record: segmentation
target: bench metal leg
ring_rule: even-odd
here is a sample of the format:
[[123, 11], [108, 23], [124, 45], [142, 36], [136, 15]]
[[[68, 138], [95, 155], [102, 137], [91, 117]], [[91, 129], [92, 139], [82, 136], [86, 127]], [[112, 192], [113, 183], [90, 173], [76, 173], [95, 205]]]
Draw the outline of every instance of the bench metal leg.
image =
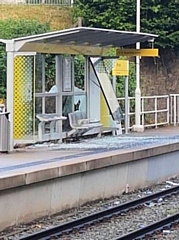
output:
[[75, 129], [73, 129], [67, 133], [67, 137], [69, 137], [77, 132], [77, 130]]
[[97, 136], [99, 138], [101, 138], [102, 133], [102, 129], [100, 127], [100, 130]]
[[43, 141], [44, 127], [45, 122], [44, 124], [44, 122], [40, 122], [38, 125], [38, 135], [39, 141]]
[[56, 121], [51, 121], [50, 124], [50, 140], [53, 140], [54, 139], [54, 135], [55, 131], [54, 132], [55, 128]]
[[112, 132], [112, 136], [116, 136], [117, 134], [116, 135], [116, 130], [113, 130]]

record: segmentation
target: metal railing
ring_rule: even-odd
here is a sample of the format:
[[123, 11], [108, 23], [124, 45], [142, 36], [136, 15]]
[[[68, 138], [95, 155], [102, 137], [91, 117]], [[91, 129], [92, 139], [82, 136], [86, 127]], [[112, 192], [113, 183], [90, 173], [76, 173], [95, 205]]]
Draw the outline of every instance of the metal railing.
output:
[[[141, 105], [142, 125], [145, 127], [153, 127], [153, 126], [157, 128], [160, 125], [168, 125], [169, 123], [169, 95], [163, 95], [161, 96], [145, 96], [141, 97]], [[153, 100], [153, 104], [154, 110], [146, 110], [147, 108], [145, 102], [145, 100]], [[151, 123], [146, 123], [146, 115], [154, 115], [150, 118], [149, 116], [149, 119], [151, 119]], [[162, 101], [165, 102], [160, 104], [165, 106], [161, 108], [159, 104], [159, 100], [164, 100]], [[164, 113], [163, 115], [159, 113]]]
[[179, 94], [170, 94], [170, 123], [174, 125], [175, 127], [178, 123], [179, 125]]
[[[154, 127], [156, 128], [161, 125], [169, 125], [170, 123], [170, 95], [162, 95], [160, 96], [142, 96], [141, 99], [141, 124], [145, 127]], [[128, 128], [131, 129], [135, 122], [135, 97], [129, 97], [128, 100], [128, 116], [127, 114], [128, 122]], [[125, 98], [117, 98], [119, 102], [119, 103], [122, 107], [122, 109], [124, 109], [125, 103]], [[176, 105], [173, 109], [173, 115], [175, 116], [174, 119], [175, 123], [179, 122], [179, 108], [178, 111], [178, 118], [176, 118], [176, 112], [175, 114]], [[179, 101], [179, 93], [178, 95], [178, 103]], [[173, 100], [176, 101], [176, 100], [177, 99]]]
[[[135, 102], [135, 97], [128, 97], [128, 109], [127, 113], [128, 112], [127, 116], [128, 122], [128, 129], [131, 129], [134, 122], [135, 116], [135, 109], [133, 105], [134, 105], [133, 103], [131, 104], [132, 101]], [[125, 102], [125, 98], [123, 97], [121, 98], [117, 98], [118, 101], [123, 111], [125, 117], [126, 117], [125, 114], [125, 108], [124, 110]]]
[[0, 4], [19, 4], [36, 5], [49, 5], [66, 6], [72, 6], [73, 4], [73, 0], [0, 0]]

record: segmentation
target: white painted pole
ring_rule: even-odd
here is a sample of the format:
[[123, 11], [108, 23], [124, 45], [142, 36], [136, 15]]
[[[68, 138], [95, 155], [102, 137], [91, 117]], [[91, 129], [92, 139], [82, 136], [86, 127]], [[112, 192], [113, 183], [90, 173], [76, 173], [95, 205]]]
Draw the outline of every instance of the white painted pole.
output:
[[[116, 96], [117, 93], [116, 88], [116, 76], [113, 76], [112, 81], [113, 88]], [[112, 66], [114, 69], [115, 60], [113, 60], [113, 66]]]
[[128, 111], [129, 107], [128, 98], [128, 76], [126, 76], [125, 79], [125, 134], [128, 134]]
[[[63, 99], [62, 92], [62, 59], [62, 55], [56, 55], [55, 60], [55, 65], [56, 81], [56, 85], [58, 90], [58, 94], [56, 98], [56, 113], [61, 116], [63, 115], [62, 110], [62, 106]], [[62, 125], [62, 121], [57, 121], [56, 127], [58, 132], [60, 136], [60, 140], [59, 138], [58, 143], [62, 143], [63, 133]]]
[[[133, 126], [133, 130], [139, 132], [144, 130], [142, 125], [141, 124], [140, 118], [141, 110], [141, 97], [140, 80], [140, 57], [138, 56], [136, 56], [136, 81], [135, 98], [135, 125]], [[140, 0], [137, 0], [136, 5], [136, 32], [139, 33], [140, 33]], [[136, 49], [140, 49], [140, 42], [139, 42], [137, 43], [136, 44]]]
[[113, 86], [113, 88], [116, 96], [116, 76], [113, 76], [112, 82]]
[[[14, 129], [14, 93], [14, 52], [10, 51], [7, 50], [7, 112], [10, 112], [9, 118], [10, 122], [10, 126], [9, 141], [9, 150], [10, 152], [13, 151], [14, 145], [14, 133], [13, 135]], [[6, 46], [6, 49], [8, 49], [8, 46]]]
[[86, 110], [87, 118], [90, 118], [91, 114], [90, 107], [90, 100], [91, 102], [90, 97], [91, 99], [90, 92], [90, 83], [89, 79], [90, 79], [89, 62], [89, 57], [87, 56], [85, 56], [85, 84], [86, 88], [85, 86], [86, 92]]
[[[140, 83], [140, 57], [138, 56], [136, 56], [136, 82], [135, 99], [135, 125], [138, 126], [140, 125], [140, 113], [141, 107], [140, 100], [141, 96]], [[136, 32], [140, 32], [140, 0], [137, 0], [136, 18]], [[139, 42], [137, 43], [136, 44], [136, 49], [140, 49], [140, 42]]]

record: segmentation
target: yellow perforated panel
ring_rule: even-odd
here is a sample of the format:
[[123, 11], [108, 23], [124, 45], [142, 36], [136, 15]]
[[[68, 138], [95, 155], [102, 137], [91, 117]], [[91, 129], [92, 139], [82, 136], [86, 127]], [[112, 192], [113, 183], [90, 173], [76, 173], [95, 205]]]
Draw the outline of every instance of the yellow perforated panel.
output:
[[33, 135], [34, 127], [34, 56], [16, 56], [14, 60], [14, 139], [24, 139], [28, 138]]
[[100, 97], [101, 109], [100, 107], [101, 111], [100, 114], [101, 122], [104, 126], [108, 126], [109, 125], [107, 116], [109, 116], [109, 111], [106, 101], [102, 92], [100, 93]]

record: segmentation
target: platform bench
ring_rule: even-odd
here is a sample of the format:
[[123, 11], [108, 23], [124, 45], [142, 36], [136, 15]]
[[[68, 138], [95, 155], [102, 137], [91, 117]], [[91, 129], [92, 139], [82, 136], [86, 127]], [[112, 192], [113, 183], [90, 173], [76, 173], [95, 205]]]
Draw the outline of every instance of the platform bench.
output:
[[70, 126], [72, 130], [71, 131], [67, 133], [67, 137], [75, 134], [76, 135], [80, 135], [84, 134], [89, 131], [93, 129], [99, 129], [98, 137], [101, 137], [101, 132], [103, 124], [100, 123], [100, 121], [89, 119], [86, 118], [86, 114], [83, 112], [79, 111], [75, 111], [73, 112], [68, 114]]
[[[58, 114], [37, 114], [36, 117], [40, 122], [38, 124], [38, 140], [40, 141], [53, 140], [58, 139], [62, 141], [61, 133], [56, 133], [55, 130], [55, 126], [58, 121], [62, 121], [67, 119], [67, 117], [56, 115]], [[48, 134], [45, 133], [45, 123], [49, 123], [50, 125], [50, 133]]]

